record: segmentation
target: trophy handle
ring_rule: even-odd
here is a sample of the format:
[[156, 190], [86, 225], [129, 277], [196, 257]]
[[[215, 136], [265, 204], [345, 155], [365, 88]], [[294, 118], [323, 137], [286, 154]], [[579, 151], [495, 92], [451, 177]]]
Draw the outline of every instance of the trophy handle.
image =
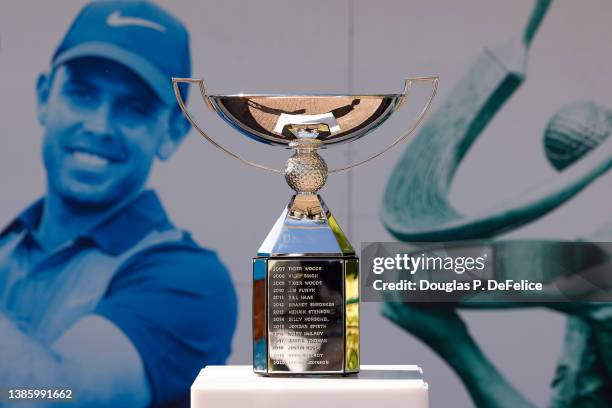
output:
[[194, 129], [209, 142], [222, 151], [245, 164], [252, 166], [259, 169], [269, 171], [278, 174], [283, 174], [282, 170], [275, 169], [264, 165], [247, 160], [235, 153], [222, 146], [204, 132], [204, 131], [196, 122], [192, 114], [188, 110], [184, 101], [179, 87], [179, 83], [194, 84], [198, 84], [202, 98], [203, 98], [207, 106], [212, 112], [216, 112], [216, 110], [205, 90], [204, 82], [202, 79], [188, 78], [179, 78], [173, 77], [172, 80], [174, 92], [180, 108]]
[[411, 135], [423, 120], [430, 108], [433, 100], [437, 92], [438, 83], [438, 79], [437, 75], [432, 77], [416, 77], [406, 79], [403, 93], [397, 106], [396, 111], [400, 109], [404, 105], [406, 97], [409, 93], [414, 82], [431, 82], [432, 90], [427, 102], [419, 114], [415, 122], [399, 137], [388, 146], [382, 150], [368, 158], [344, 167], [329, 170], [328, 174], [342, 172], [356, 167], [366, 163], [380, 156]]

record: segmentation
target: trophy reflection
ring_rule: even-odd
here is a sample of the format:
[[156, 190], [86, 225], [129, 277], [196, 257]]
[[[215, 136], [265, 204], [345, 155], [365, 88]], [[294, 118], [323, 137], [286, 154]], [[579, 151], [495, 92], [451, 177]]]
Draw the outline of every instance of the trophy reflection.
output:
[[[270, 231], [253, 259], [253, 366], [256, 373], [271, 375], [349, 374], [358, 372], [360, 363], [359, 334], [359, 261], [350, 242], [317, 192], [323, 187], [329, 174], [345, 171], [372, 160], [409, 136], [421, 122], [430, 106], [437, 89], [437, 77], [419, 77], [406, 80], [403, 92], [399, 94], [369, 95], [208, 95], [201, 79], [173, 78], [173, 84], [178, 103], [195, 129], [215, 146], [235, 158], [254, 167], [283, 175], [295, 193]], [[329, 170], [318, 149], [359, 139], [378, 127], [403, 105], [414, 82], [430, 82], [431, 90], [428, 100], [413, 124], [390, 145], [365, 160], [341, 168]], [[287, 161], [284, 169], [275, 169], [247, 160], [228, 150], [206, 134], [186, 108], [179, 89], [179, 83], [196, 83], [207, 106], [240, 133], [260, 142], [292, 148], [295, 152]]]

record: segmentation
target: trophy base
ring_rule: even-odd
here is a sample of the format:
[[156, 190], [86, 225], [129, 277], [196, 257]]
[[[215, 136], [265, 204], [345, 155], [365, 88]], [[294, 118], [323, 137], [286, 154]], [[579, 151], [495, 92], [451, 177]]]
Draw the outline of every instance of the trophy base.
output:
[[253, 259], [254, 284], [253, 289], [253, 366], [255, 373], [271, 376], [326, 375], [347, 375], [359, 372], [359, 298], [358, 259], [354, 256], [331, 257], [285, 256], [262, 256]]
[[295, 408], [331, 407], [344, 408], [369, 408], [374, 407], [397, 408], [428, 408], [428, 386], [423, 377], [423, 371], [416, 365], [363, 366], [359, 374], [353, 376], [349, 382], [342, 377], [332, 377], [320, 382], [320, 377], [311, 378], [291, 377], [275, 377], [273, 381], [254, 374], [249, 366], [209, 366], [200, 371], [191, 388], [191, 408], [233, 408], [264, 407], [268, 408], [287, 406]]

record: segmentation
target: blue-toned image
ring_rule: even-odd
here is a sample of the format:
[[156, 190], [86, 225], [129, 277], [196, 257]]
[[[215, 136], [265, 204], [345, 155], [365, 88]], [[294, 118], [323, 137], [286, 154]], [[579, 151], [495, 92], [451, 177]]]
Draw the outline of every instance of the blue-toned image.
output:
[[[15, 398], [20, 389], [67, 389], [74, 407], [104, 407], [188, 406], [189, 386], [202, 366], [226, 363], [237, 318], [237, 300], [230, 274], [213, 251], [200, 247], [187, 232], [172, 224], [155, 191], [144, 189], [153, 163], [170, 159], [190, 129], [175, 103], [169, 77], [190, 75], [189, 35], [182, 23], [155, 4], [138, 1], [100, 1], [84, 6], [53, 55], [49, 71], [41, 74], [36, 82], [37, 118], [43, 129], [42, 154], [46, 176], [46, 193], [1, 230], [0, 245], [0, 384], [11, 387], [1, 391]], [[6, 395], [0, 399], [0, 406], [26, 406]], [[37, 400], [34, 406], [46, 406], [46, 401]]]

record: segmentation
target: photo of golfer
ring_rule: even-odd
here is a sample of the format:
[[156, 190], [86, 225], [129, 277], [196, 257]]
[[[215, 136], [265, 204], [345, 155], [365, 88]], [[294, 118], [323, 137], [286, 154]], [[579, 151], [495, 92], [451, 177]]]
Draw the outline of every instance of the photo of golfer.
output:
[[[49, 70], [39, 75], [35, 88], [38, 105], [36, 116], [43, 130], [42, 155], [47, 178], [45, 194], [1, 229], [0, 243], [0, 383], [4, 390], [51, 388], [70, 392], [73, 407], [188, 407], [188, 388], [200, 369], [209, 364], [224, 364], [228, 356], [237, 316], [237, 301], [230, 275], [215, 253], [198, 245], [187, 232], [173, 225], [155, 192], [145, 187], [153, 162], [169, 160], [190, 129], [175, 103], [170, 80], [171, 76], [190, 76], [189, 34], [181, 22], [157, 5], [144, 1], [95, 1], [83, 7], [53, 54]], [[3, 397], [0, 406], [12, 406], [12, 401]], [[33, 401], [36, 407], [45, 406], [46, 401]], [[28, 401], [16, 401], [22, 407]]]

